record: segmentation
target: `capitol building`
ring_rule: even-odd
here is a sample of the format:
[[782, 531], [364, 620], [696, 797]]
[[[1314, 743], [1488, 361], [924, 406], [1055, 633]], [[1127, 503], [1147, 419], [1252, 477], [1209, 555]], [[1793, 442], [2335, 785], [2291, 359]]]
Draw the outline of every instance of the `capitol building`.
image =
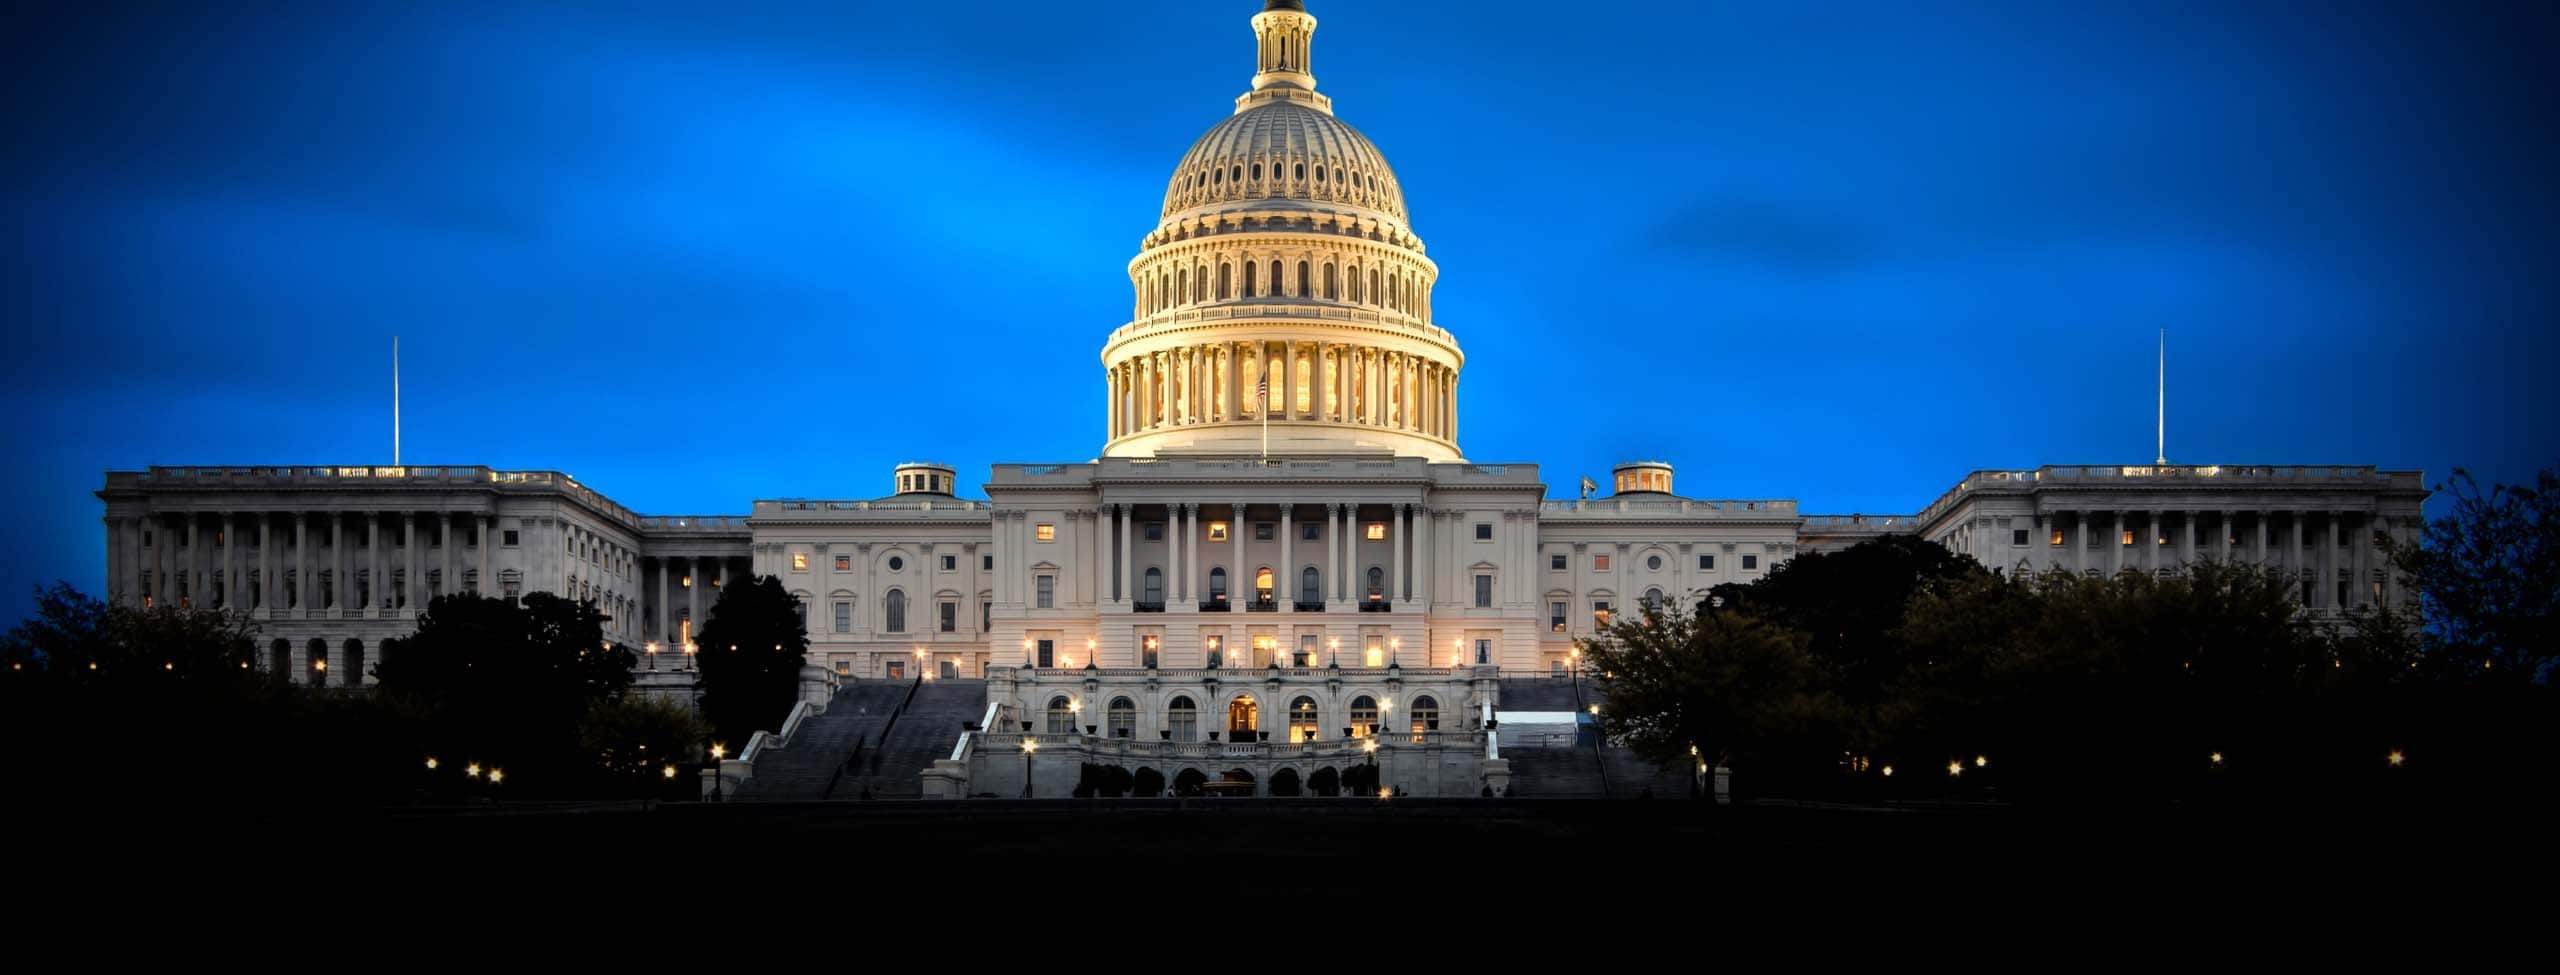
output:
[[[1157, 214], [1128, 263], [1129, 315], [1100, 342], [1098, 459], [993, 465], [978, 499], [958, 495], [956, 467], [915, 462], [889, 470], [886, 495], [845, 500], [756, 499], [744, 513], [645, 516], [563, 473], [446, 466], [157, 467], [108, 473], [102, 491], [110, 599], [241, 609], [258, 622], [266, 665], [316, 685], [366, 682], [370, 650], [414, 629], [418, 611], [439, 593], [557, 593], [594, 601], [609, 614], [608, 637], [649, 652], [649, 671], [685, 674], [692, 635], [724, 584], [775, 576], [802, 602], [811, 644], [807, 724], [854, 687], [926, 683], [971, 696], [972, 721], [954, 729], [916, 788], [924, 795], [1063, 795], [1087, 766], [1240, 773], [1258, 791], [1366, 762], [1413, 795], [1472, 795], [1507, 783], [1505, 685], [1570, 669], [1574, 643], [1645, 603], [1694, 601], [1713, 585], [1753, 581], [1801, 552], [1841, 549], [1888, 533], [1918, 534], [2007, 574], [2173, 572], [2195, 558], [2248, 559], [2299, 577], [2306, 609], [2320, 614], [2403, 597], [2371, 542], [2377, 532], [2415, 538], [2425, 493], [2419, 473], [2360, 466], [2063, 466], [1961, 473], [1942, 495], [1901, 516], [1808, 515], [1790, 498], [1709, 499], [1680, 494], [1672, 464], [1631, 460], [1602, 485], [1549, 485], [1536, 464], [1467, 456], [1462, 446], [1463, 327], [1434, 317], [1438, 272], [1386, 154], [1319, 93], [1313, 55], [1317, 20], [1298, 0], [1270, 0], [1250, 20], [1255, 66], [1249, 89], [1178, 158]], [[788, 753], [798, 731], [778, 728], [768, 751]]]

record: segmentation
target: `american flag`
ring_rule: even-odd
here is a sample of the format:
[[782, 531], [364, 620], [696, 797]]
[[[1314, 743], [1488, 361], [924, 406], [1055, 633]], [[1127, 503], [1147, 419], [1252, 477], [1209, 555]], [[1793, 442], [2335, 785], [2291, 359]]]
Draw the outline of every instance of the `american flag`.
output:
[[1267, 409], [1269, 401], [1268, 396], [1269, 389], [1267, 376], [1257, 381], [1257, 404], [1261, 407]]

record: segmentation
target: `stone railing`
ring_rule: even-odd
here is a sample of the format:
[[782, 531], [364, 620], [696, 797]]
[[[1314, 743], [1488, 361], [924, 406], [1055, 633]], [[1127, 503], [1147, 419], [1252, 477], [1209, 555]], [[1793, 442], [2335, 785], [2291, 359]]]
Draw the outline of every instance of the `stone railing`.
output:
[[232, 488], [317, 487], [343, 490], [489, 487], [501, 490], [532, 490], [563, 494], [632, 531], [692, 530], [737, 532], [746, 530], [744, 516], [642, 516], [558, 471], [509, 471], [480, 466], [345, 466], [153, 467], [141, 472], [109, 472], [106, 484], [111, 489], [176, 487], [218, 489]]
[[1546, 500], [1541, 503], [1542, 513], [1584, 513], [1602, 515], [1718, 514], [1749, 517], [1794, 517], [1797, 513], [1797, 502], [1789, 499], [1742, 500], [1598, 498], [1577, 500]]
[[756, 516], [799, 515], [817, 515], [830, 513], [906, 511], [910, 512], [955, 511], [983, 511], [992, 509], [991, 502], [957, 499], [918, 499], [897, 498], [893, 499], [846, 501], [782, 500], [757, 501], [754, 505]]
[[721, 515], [703, 516], [644, 516], [638, 519], [638, 527], [651, 534], [694, 533], [709, 534], [734, 534], [750, 531], [747, 516]]
[[2423, 489], [2419, 472], [2381, 471], [2370, 465], [2075, 465], [2042, 467], [2031, 471], [1978, 471], [1971, 473], [1916, 516], [1921, 523], [1930, 522], [1961, 501], [1968, 493], [1989, 489], [2021, 490], [2037, 486], [2099, 486], [2180, 481], [2198, 485], [2365, 486], [2380, 489]]
[[1304, 299], [1296, 301], [1270, 302], [1235, 301], [1180, 307], [1149, 316], [1116, 328], [1106, 340], [1106, 346], [1146, 331], [1192, 324], [1268, 320], [1337, 322], [1376, 327], [1419, 337], [1455, 349], [1458, 343], [1449, 331], [1403, 313], [1318, 299]]

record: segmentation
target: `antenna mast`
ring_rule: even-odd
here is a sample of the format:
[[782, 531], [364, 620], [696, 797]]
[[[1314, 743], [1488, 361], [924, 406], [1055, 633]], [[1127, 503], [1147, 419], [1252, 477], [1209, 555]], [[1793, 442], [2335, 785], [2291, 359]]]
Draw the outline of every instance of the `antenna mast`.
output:
[[394, 390], [394, 466], [400, 466], [400, 407], [398, 338], [395, 334], [393, 344]]
[[2165, 448], [2165, 327], [2160, 330], [2159, 347], [2159, 358], [2158, 407], [2156, 433], [2156, 453], [2155, 464], [2166, 465]]

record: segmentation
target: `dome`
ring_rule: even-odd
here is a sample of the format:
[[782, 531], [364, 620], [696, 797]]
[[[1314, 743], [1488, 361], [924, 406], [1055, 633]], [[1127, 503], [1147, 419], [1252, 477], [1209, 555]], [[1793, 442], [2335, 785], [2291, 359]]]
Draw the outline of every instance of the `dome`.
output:
[[1162, 213], [1166, 218], [1190, 208], [1233, 202], [1278, 201], [1356, 207], [1379, 211], [1409, 226], [1401, 188], [1383, 155], [1365, 135], [1325, 110], [1292, 101], [1270, 100], [1255, 104], [1222, 120], [1194, 142], [1171, 178]]

